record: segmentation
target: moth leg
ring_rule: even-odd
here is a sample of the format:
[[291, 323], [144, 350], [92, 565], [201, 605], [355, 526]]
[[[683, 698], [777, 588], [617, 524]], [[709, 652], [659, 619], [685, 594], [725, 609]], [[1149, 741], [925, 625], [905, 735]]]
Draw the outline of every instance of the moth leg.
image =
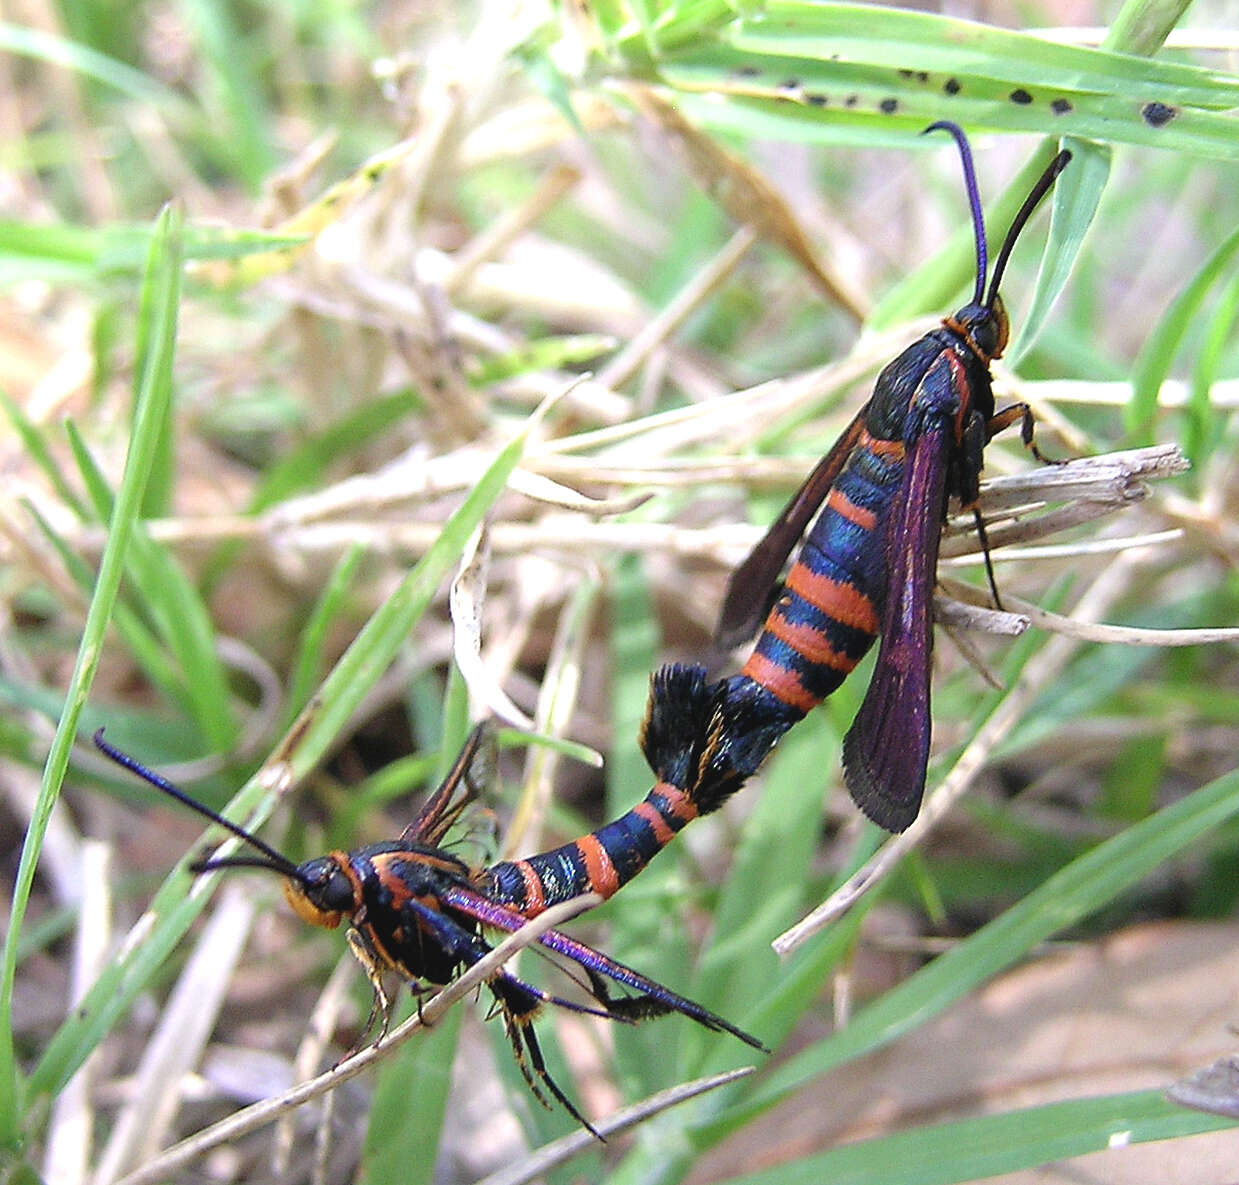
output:
[[372, 1031], [377, 1020], [382, 1016], [382, 1026], [377, 1041], [381, 1042], [388, 1034], [394, 1004], [383, 986], [381, 968], [370, 944], [359, 930], [352, 928], [347, 933], [347, 941], [351, 952], [362, 967], [372, 988], [372, 1003], [369, 1015], [360, 1035], [345, 1057], [350, 1057], [360, 1049]]
[[984, 563], [988, 583], [995, 608], [1001, 611], [1003, 607], [992, 562], [987, 530], [979, 508], [979, 478], [985, 445], [992, 436], [1022, 416], [1026, 432], [1025, 443], [1030, 445], [1033, 420], [1027, 404], [1017, 404], [985, 422], [979, 415], [969, 416], [960, 445], [964, 456], [971, 462], [964, 464], [959, 478], [961, 509], [972, 513]]
[[[519, 1069], [531, 1091], [543, 1106], [550, 1108], [548, 1093], [578, 1122], [598, 1138], [602, 1138], [552, 1079], [548, 1071], [532, 1025], [544, 1002], [586, 1013], [599, 1013], [598, 1009], [564, 1000], [524, 983], [505, 972], [499, 971], [486, 983], [495, 999], [494, 1011], [501, 1015]], [[474, 965], [491, 949], [483, 939], [467, 930], [452, 918], [412, 898], [403, 904], [402, 909], [410, 918], [419, 920], [443, 952], [466, 967]], [[608, 1010], [600, 1015], [621, 1019]]]
[[536, 995], [503, 975], [489, 983], [501, 1013], [517, 1065], [532, 1093], [545, 1108], [550, 1109], [550, 1104], [542, 1089], [543, 1086], [572, 1117], [601, 1142], [606, 1142], [558, 1086], [548, 1071], [533, 1025], [542, 1005]]
[[974, 505], [972, 511], [976, 530], [981, 547], [988, 583], [995, 608], [1003, 612], [1003, 607], [997, 586], [985, 523], [978, 506]]
[[1035, 418], [1028, 403], [1019, 402], [994, 415], [987, 423], [987, 441], [1019, 420], [1021, 427], [1021, 440], [1039, 462], [1046, 465], [1064, 464], [1065, 460], [1048, 457], [1042, 453], [1035, 443]]
[[432, 993], [428, 986], [412, 981], [409, 986], [416, 1003], [416, 1012], [421, 1026], [428, 1029], [433, 1027], [432, 1022], [426, 1020], [423, 1010], [426, 996]]

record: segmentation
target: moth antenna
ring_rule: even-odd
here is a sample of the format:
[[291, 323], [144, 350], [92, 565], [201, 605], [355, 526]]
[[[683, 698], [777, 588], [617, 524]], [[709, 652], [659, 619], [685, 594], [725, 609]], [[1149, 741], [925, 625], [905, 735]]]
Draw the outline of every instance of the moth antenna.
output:
[[238, 856], [236, 857], [204, 858], [191, 863], [188, 869], [195, 875], [219, 869], [232, 868], [250, 868], [270, 870], [295, 879], [302, 883], [307, 883], [297, 870], [290, 871], [284, 864], [277, 864], [265, 858], [256, 856], [250, 857]]
[[[267, 859], [266, 863], [251, 862], [245, 866], [269, 868], [299, 881], [304, 880], [295, 864], [281, 853], [239, 825], [231, 821], [195, 799], [175, 785], [114, 746], [104, 739], [104, 728], [95, 731], [93, 739], [97, 748], [112, 761], [128, 770], [157, 789], [209, 820], [219, 825], [263, 854]], [[205, 861], [212, 867], [236, 866], [239, 860], [229, 860], [225, 863]]]
[[988, 294], [985, 302], [987, 307], [992, 308], [997, 297], [999, 285], [1018, 236], [1039, 204], [1072, 157], [1070, 151], [1062, 150], [1054, 158], [1033, 187], [1011, 224], [996, 260]]
[[981, 200], [969, 143], [963, 130], [954, 122], [943, 120], [934, 123], [925, 128], [922, 134], [926, 134], [939, 130], [946, 131], [955, 139], [962, 161], [966, 190], [971, 210], [974, 233], [977, 270], [972, 303], [979, 304], [982, 300], [988, 268], [986, 239]]

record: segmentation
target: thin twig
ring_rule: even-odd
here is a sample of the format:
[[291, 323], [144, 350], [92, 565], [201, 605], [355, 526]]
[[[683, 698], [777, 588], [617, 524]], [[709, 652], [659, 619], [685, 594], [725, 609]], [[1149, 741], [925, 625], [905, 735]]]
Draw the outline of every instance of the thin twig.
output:
[[[1084, 641], [1111, 644], [1177, 647], [1239, 641], [1239, 628], [1212, 628], [1208, 627], [1164, 629], [1103, 624], [1057, 614], [1014, 596], [1003, 595], [1004, 605], [1016, 611], [1031, 624], [1048, 632], [1072, 637]], [[986, 592], [963, 583], [939, 578], [939, 583], [945, 591], [967, 603], [985, 604]], [[988, 614], [996, 615], [993, 609], [982, 609]]]
[[[692, 1081], [658, 1092], [594, 1125], [598, 1134], [604, 1138], [622, 1132], [675, 1105], [744, 1078], [755, 1072], [755, 1067], [747, 1066], [728, 1072]], [[504, 1168], [478, 1181], [475, 1185], [522, 1185], [546, 1174], [579, 1153], [597, 1145], [595, 1138], [588, 1132], [581, 1130], [547, 1144], [515, 1165]]]

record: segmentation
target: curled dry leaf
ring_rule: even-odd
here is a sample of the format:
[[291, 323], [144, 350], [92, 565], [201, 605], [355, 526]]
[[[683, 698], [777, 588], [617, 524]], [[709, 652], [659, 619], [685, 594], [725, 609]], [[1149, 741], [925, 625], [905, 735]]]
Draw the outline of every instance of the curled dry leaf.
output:
[[481, 638], [490, 544], [484, 522], [471, 536], [449, 594], [450, 611], [453, 624], [453, 649], [455, 660], [472, 698], [483, 704], [499, 718], [523, 729], [533, 729], [535, 722], [514, 704], [491, 674], [481, 656]]

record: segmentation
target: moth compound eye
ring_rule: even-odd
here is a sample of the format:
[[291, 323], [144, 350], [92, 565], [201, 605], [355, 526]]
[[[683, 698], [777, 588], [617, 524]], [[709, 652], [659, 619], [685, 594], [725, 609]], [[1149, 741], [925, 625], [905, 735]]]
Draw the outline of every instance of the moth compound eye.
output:
[[1000, 358], [1005, 351], [1009, 338], [1009, 319], [1000, 295], [995, 294], [992, 304], [992, 318], [994, 335], [995, 339], [993, 348], [988, 355], [992, 358]]
[[353, 913], [357, 906], [353, 882], [337, 858], [332, 855], [309, 861], [298, 868], [298, 876], [286, 878], [283, 885], [286, 900], [302, 920], [321, 927], [334, 928], [339, 925], [343, 915]]

